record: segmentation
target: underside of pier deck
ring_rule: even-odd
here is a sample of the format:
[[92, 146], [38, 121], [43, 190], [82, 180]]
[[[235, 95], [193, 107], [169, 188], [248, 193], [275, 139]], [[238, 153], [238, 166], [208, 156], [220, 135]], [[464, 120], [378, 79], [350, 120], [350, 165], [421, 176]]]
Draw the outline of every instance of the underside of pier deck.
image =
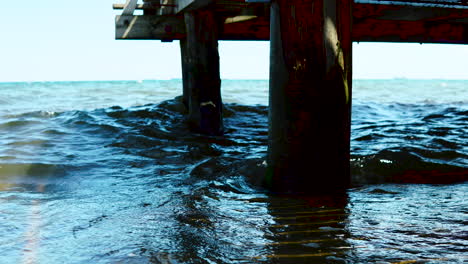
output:
[[[377, 1], [367, 3], [357, 2], [353, 3], [353, 25], [352, 40], [366, 42], [400, 42], [468, 44], [468, 8], [456, 8], [452, 6], [444, 5], [429, 6], [423, 5], [411, 5], [403, 1], [397, 1], [393, 4], [381, 4], [389, 2]], [[219, 40], [270, 40], [270, 3], [247, 3], [241, 0], [191, 1], [181, 9], [172, 8], [177, 2], [166, 0], [171, 3], [164, 6], [154, 1], [148, 1], [136, 7], [152, 15], [124, 15], [116, 17], [116, 39], [156, 39], [168, 41], [186, 38], [186, 33], [183, 12], [192, 8], [204, 8], [215, 12], [219, 21]], [[163, 7], [174, 9], [168, 14], [160, 11]], [[114, 8], [123, 8], [125, 5], [114, 5]]]

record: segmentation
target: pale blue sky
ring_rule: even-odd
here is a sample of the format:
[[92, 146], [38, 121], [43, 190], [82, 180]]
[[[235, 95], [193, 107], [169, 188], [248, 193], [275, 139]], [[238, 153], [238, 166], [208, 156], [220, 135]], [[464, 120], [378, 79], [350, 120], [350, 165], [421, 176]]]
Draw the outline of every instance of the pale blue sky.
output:
[[[119, 11], [112, 11], [112, 3], [123, 0], [82, 0], [73, 2], [61, 0], [24, 0], [20, 1], [4, 1], [0, 18], [1, 31], [0, 68], [0, 82], [13, 81], [106, 80], [132, 80], [181, 78], [179, 46], [177, 41], [170, 43], [162, 43], [158, 41], [131, 41], [114, 39], [114, 17]], [[457, 45], [365, 43], [354, 43], [353, 66], [354, 78], [358, 79], [393, 78], [397, 77], [414, 78], [468, 79], [468, 45]], [[269, 61], [269, 42], [220, 42], [221, 70], [222, 79], [268, 79]]]

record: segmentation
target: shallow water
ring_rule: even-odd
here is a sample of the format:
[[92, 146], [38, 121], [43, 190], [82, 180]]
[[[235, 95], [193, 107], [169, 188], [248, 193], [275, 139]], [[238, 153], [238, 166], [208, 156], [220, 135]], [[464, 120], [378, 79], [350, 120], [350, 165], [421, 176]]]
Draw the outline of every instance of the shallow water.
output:
[[[266, 154], [268, 81], [223, 81], [223, 98], [226, 103], [226, 135], [222, 137], [207, 137], [189, 133], [183, 122], [184, 110], [176, 96], [181, 92], [180, 80], [165, 81], [116, 82], [24, 83], [0, 84], [2, 95], [0, 108], [0, 263], [400, 263], [462, 263], [468, 260], [464, 253], [468, 245], [468, 183], [451, 183], [455, 180], [467, 179], [468, 156], [468, 81], [356, 81], [354, 85], [352, 148], [352, 170], [355, 183], [372, 181], [373, 185], [359, 185], [349, 190], [346, 197], [287, 197], [271, 195], [254, 184], [263, 169], [262, 163]], [[400, 182], [417, 182], [420, 178], [449, 183], [444, 185], [404, 184]]]

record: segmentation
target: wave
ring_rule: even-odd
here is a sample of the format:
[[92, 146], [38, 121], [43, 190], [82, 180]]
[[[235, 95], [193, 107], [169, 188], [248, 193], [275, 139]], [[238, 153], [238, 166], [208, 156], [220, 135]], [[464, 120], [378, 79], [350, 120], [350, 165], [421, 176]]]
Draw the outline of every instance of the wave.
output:
[[[259, 105], [250, 106], [234, 104], [226, 104], [224, 109], [226, 133], [223, 137], [217, 136], [210, 137], [189, 132], [185, 119], [185, 110], [180, 97], [160, 103], [124, 108], [118, 106], [87, 111], [73, 111], [47, 116], [48, 125], [40, 130], [42, 137], [31, 137], [26, 139], [22, 136], [8, 144], [12, 147], [28, 147], [23, 142], [30, 142], [42, 150], [35, 152], [58, 155], [65, 157], [81, 157], [86, 159], [85, 165], [95, 163], [104, 166], [103, 159], [111, 160], [113, 156], [124, 155], [128, 162], [136, 164], [144, 160], [153, 162], [154, 170], [169, 170], [175, 173], [191, 175], [195, 178], [215, 179], [230, 175], [234, 177], [244, 176], [248, 184], [258, 184], [264, 173], [263, 162], [267, 154], [268, 131], [268, 107]], [[353, 110], [351, 162], [353, 182], [357, 184], [391, 182], [447, 183], [467, 181], [468, 154], [467, 137], [468, 126], [466, 119], [467, 110], [463, 107], [441, 106], [411, 104], [377, 104], [358, 102]], [[36, 176], [60, 174], [60, 165], [45, 165], [40, 162], [28, 164], [14, 165], [5, 164], [0, 173]], [[20, 119], [4, 122], [4, 130], [6, 126], [17, 130], [26, 125], [38, 125]], [[45, 137], [54, 140], [53, 144], [40, 144], [32, 139]], [[33, 117], [43, 116], [42, 112], [34, 112]], [[0, 153], [0, 156], [11, 157], [12, 155]]]
[[454, 183], [459, 182], [463, 182], [468, 180], [468, 168], [444, 163], [424, 161], [423, 159], [405, 149], [398, 150], [383, 150], [376, 154], [361, 156], [352, 156], [351, 163], [352, 179], [355, 184], [382, 183], [419, 183], [442, 184]]

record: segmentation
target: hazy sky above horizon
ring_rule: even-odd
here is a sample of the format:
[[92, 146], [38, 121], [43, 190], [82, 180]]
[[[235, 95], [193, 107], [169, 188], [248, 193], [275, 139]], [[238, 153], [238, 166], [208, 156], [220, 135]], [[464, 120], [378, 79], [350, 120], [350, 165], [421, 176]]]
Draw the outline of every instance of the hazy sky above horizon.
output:
[[[83, 0], [76, 2], [57, 0], [38, 1], [25, 0], [2, 2], [2, 15], [0, 19], [2, 30], [0, 57], [0, 82], [19, 81], [127, 80], [160, 79], [181, 78], [179, 42], [166, 43], [146, 40], [134, 41], [114, 39], [114, 16], [120, 12], [112, 10], [112, 3], [124, 2], [120, 0]], [[353, 48], [353, 75], [355, 79], [384, 79], [393, 78], [438, 79], [468, 79], [468, 45], [404, 44], [376, 43], [354, 43]], [[221, 61], [221, 78], [226, 79], [269, 79], [269, 42], [229, 42], [221, 41], [219, 45]]]

